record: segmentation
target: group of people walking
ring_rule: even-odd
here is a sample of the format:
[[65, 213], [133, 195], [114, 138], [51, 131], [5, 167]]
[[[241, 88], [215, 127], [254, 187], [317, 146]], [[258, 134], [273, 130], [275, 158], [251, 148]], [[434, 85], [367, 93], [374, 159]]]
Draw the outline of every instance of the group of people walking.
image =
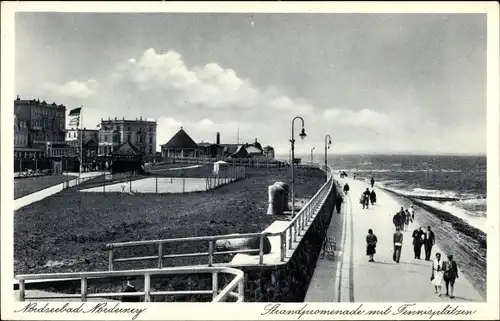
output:
[[376, 194], [373, 188], [370, 192], [369, 188], [365, 188], [367, 189], [362, 193], [360, 200], [361, 205], [362, 203], [363, 209], [368, 209], [371, 202], [372, 207], [376, 202], [377, 201], [376, 197]]
[[[434, 287], [436, 295], [441, 297], [443, 294], [441, 289], [444, 281], [446, 291], [445, 295], [453, 299], [454, 297], [454, 287], [456, 279], [458, 279], [458, 269], [457, 264], [454, 260], [452, 255], [448, 255], [448, 260], [443, 260], [440, 253], [435, 254], [436, 259], [432, 263], [431, 278], [430, 276], [431, 283]], [[401, 208], [400, 211], [393, 216], [393, 223], [395, 227], [395, 231], [393, 235], [393, 261], [399, 263], [401, 255], [404, 237], [402, 231], [407, 231], [409, 222], [413, 222], [415, 215], [414, 208], [412, 204], [409, 209]], [[425, 250], [425, 260], [430, 261], [433, 246], [435, 245], [435, 234], [429, 225], [426, 230], [423, 227], [417, 228], [412, 232], [414, 259], [421, 259], [421, 251], [423, 245]], [[376, 252], [376, 247], [378, 240], [372, 229], [369, 229], [366, 238], [366, 254], [369, 258], [369, 262], [374, 262], [374, 256]]]
[[393, 217], [393, 224], [394, 224], [396, 228], [398, 228], [403, 231], [407, 231], [410, 223], [412, 223], [414, 219], [414, 209], [412, 204], [409, 208], [405, 209], [401, 207], [400, 211], [396, 213]]

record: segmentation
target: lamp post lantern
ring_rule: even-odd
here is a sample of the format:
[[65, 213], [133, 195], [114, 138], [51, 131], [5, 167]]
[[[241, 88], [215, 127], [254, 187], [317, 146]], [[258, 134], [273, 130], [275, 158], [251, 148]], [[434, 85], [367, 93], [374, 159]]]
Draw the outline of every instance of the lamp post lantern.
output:
[[325, 137], [325, 170], [326, 172], [328, 163], [327, 159], [327, 150], [330, 149], [331, 141], [331, 137], [328, 133]]
[[292, 136], [290, 140], [291, 146], [291, 173], [292, 177], [291, 184], [292, 208], [292, 217], [296, 216], [295, 215], [295, 202], [294, 189], [295, 177], [294, 166], [295, 162], [294, 151], [294, 146], [295, 142], [294, 135], [294, 124], [295, 120], [300, 119], [302, 123], [302, 127], [301, 131], [299, 135], [300, 138], [303, 139], [307, 136], [305, 132], [304, 125], [304, 121], [302, 117], [298, 116], [296, 116], [292, 121]]

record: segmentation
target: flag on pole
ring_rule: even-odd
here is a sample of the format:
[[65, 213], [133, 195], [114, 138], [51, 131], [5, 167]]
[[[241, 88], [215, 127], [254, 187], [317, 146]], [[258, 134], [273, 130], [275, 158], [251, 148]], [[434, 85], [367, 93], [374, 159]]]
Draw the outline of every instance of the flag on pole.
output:
[[76, 118], [71, 119], [69, 123], [70, 123], [70, 125], [78, 124], [79, 122], [79, 117], [74, 117]]
[[81, 107], [73, 109], [72, 109], [69, 114], [69, 116], [79, 116], [81, 111]]

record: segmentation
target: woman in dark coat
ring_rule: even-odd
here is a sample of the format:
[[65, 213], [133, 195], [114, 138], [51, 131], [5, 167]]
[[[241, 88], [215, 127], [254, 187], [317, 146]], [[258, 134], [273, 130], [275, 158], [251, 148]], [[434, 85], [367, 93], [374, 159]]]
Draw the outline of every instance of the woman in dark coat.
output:
[[373, 207], [374, 203], [376, 203], [376, 194], [374, 190], [372, 190], [370, 194], [370, 201]]
[[376, 245], [378, 240], [376, 236], [376, 235], [373, 234], [373, 230], [371, 229], [368, 230], [368, 234], [366, 237], [367, 248], [366, 249], [366, 255], [370, 256], [369, 257], [369, 262], [374, 262], [374, 261], [373, 257], [376, 252]]
[[[453, 255], [448, 255], [448, 260], [449, 261], [445, 262], [444, 274], [443, 278], [445, 283], [446, 291], [446, 296], [448, 296], [450, 292], [451, 295], [449, 296], [452, 300], [454, 297], [454, 289], [455, 281], [458, 277], [458, 270], [456, 262], [453, 259]], [[449, 286], [451, 286], [451, 292], [447, 291], [449, 290]]]

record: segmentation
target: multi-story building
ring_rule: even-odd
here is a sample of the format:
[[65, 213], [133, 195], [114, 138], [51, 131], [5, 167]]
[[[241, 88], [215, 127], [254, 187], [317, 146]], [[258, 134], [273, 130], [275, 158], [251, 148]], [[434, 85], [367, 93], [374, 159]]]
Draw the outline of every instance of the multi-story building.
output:
[[148, 121], [142, 118], [134, 120], [119, 119], [115, 118], [106, 120], [101, 119], [98, 142], [99, 144], [98, 155], [109, 155], [120, 145], [125, 142], [130, 142], [140, 150], [144, 155], [155, 156], [156, 154], [156, 135], [157, 125], [156, 121]]
[[66, 137], [66, 143], [70, 146], [74, 147], [79, 148], [80, 140], [80, 135], [82, 135], [82, 145], [85, 145], [88, 141], [92, 140], [96, 142], [97, 144], [99, 141], [99, 130], [95, 129], [89, 129], [85, 128], [81, 129], [71, 128], [67, 130]]
[[[65, 137], [66, 133], [65, 129], [66, 111], [66, 107], [55, 103], [49, 104], [44, 101], [34, 100], [21, 100], [18, 95], [14, 103], [14, 114], [19, 125], [19, 129], [17, 137], [17, 145], [22, 144], [17, 148], [28, 148], [46, 153], [50, 148], [51, 145], [56, 145], [65, 144]], [[14, 138], [16, 146], [16, 134]]]
[[14, 114], [14, 147], [28, 147], [28, 125], [26, 120], [22, 120], [18, 119]]
[[[73, 149], [73, 152], [78, 158], [80, 153], [80, 142], [82, 145], [82, 155], [84, 163], [88, 163], [96, 158], [97, 154], [99, 138], [99, 130], [95, 129], [89, 129], [85, 128], [81, 129], [71, 128], [67, 130], [66, 141], [67, 145]], [[80, 134], [81, 136], [81, 143], [80, 140]]]

